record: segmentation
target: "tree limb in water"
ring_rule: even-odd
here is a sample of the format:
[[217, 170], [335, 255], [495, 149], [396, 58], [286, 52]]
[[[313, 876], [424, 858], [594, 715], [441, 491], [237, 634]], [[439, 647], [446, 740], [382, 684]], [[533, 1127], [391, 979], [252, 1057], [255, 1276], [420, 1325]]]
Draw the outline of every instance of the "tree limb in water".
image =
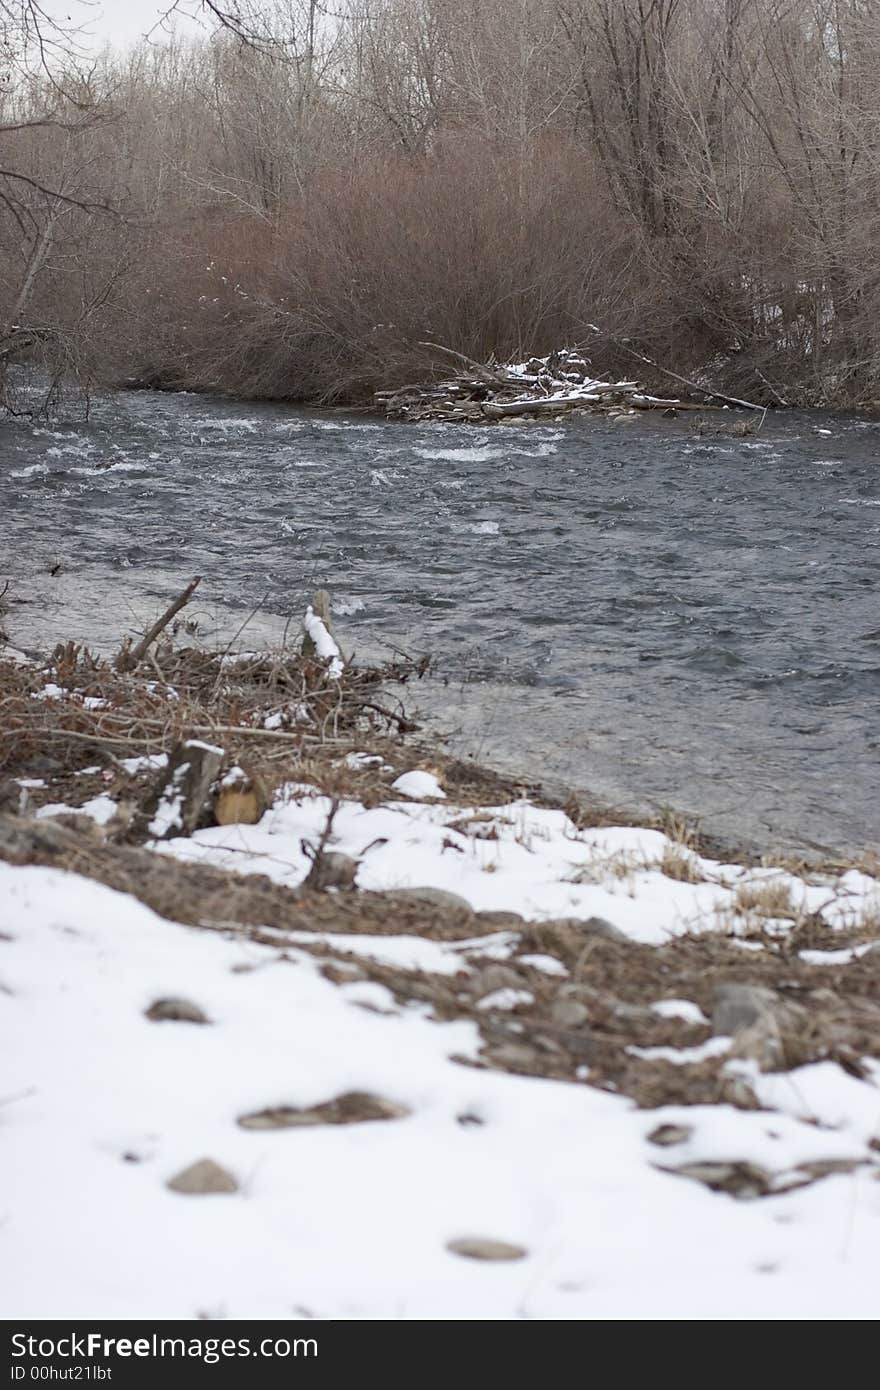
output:
[[143, 658], [154, 640], [164, 629], [181, 609], [188, 603], [202, 576], [196, 576], [153, 625], [141, 640], [134, 648], [129, 647], [127, 639], [116, 660], [116, 668], [120, 671], [133, 671]]
[[766, 410], [763, 406], [724, 394], [693, 381], [669, 369], [662, 366], [652, 359], [630, 347], [626, 343], [612, 338], [607, 340], [633, 357], [647, 364], [664, 375], [685, 385], [691, 390], [736, 407], [760, 412]]

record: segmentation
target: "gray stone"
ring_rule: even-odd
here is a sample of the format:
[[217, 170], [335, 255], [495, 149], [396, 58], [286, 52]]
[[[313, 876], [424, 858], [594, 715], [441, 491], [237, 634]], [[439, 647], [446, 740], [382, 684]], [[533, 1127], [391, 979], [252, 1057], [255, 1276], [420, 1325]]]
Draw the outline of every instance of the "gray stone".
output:
[[476, 913], [481, 924], [498, 928], [518, 928], [522, 926], [525, 920], [522, 915], [514, 911], [496, 910], [483, 910]]
[[469, 917], [473, 917], [473, 911], [469, 902], [462, 897], [447, 890], [425, 886], [423, 887], [412, 887], [387, 890], [381, 895], [385, 898], [402, 904], [411, 903], [420, 903], [465, 914]]
[[0, 780], [0, 813], [22, 816], [26, 814], [29, 802], [28, 791], [11, 778]]
[[188, 1195], [229, 1194], [238, 1191], [238, 1183], [234, 1177], [212, 1159], [203, 1159], [194, 1163], [171, 1178], [167, 1184], [168, 1188], [176, 1192]]
[[630, 1004], [613, 995], [583, 983], [568, 983], [561, 986], [557, 994], [557, 999], [574, 1000], [597, 1011], [610, 1014], [620, 1021], [633, 1024], [656, 1024], [656, 1016], [651, 1009], [638, 1005]]
[[756, 1062], [761, 1072], [788, 1070], [792, 1063], [792, 1058], [799, 1050], [798, 1043], [809, 1020], [808, 1012], [800, 1006], [779, 1000], [773, 1009], [760, 1014], [753, 1023], [742, 1029], [735, 1035], [730, 1056]]
[[537, 1058], [536, 1050], [527, 1044], [512, 1042], [502, 1042], [492, 1046], [485, 1055], [492, 1064], [500, 1068], [507, 1069], [531, 1071], [535, 1069]]
[[667, 1168], [665, 1171], [700, 1182], [714, 1191], [719, 1191], [740, 1199], [746, 1199], [764, 1196], [773, 1191], [773, 1177], [766, 1169], [749, 1161], [707, 1161], [687, 1164], [674, 1168]]
[[613, 924], [606, 919], [594, 915], [581, 925], [581, 929], [586, 933], [623, 944], [631, 944], [630, 938]]
[[558, 998], [554, 1003], [551, 1009], [551, 1017], [553, 1021], [563, 1027], [572, 1028], [580, 1027], [589, 1020], [589, 1011], [585, 1004], [575, 999], [569, 998]]
[[452, 1253], [471, 1259], [483, 1261], [512, 1261], [524, 1258], [528, 1252], [524, 1247], [496, 1239], [481, 1237], [463, 1237], [448, 1242], [446, 1248]]
[[557, 922], [541, 924], [547, 926], [554, 925], [573, 929], [586, 936], [594, 936], [621, 944], [632, 944], [631, 939], [613, 924], [606, 919], [598, 916], [594, 916], [585, 920], [570, 918], [561, 919]]
[[410, 1113], [407, 1107], [372, 1094], [359, 1092], [349, 1092], [331, 1100], [306, 1108], [283, 1105], [240, 1116], [237, 1123], [244, 1129], [272, 1130], [325, 1125], [335, 1125], [404, 1118]]
[[474, 993], [479, 997], [504, 989], [523, 989], [523, 977], [513, 967], [499, 963], [493, 963], [484, 967], [475, 975], [473, 987]]
[[692, 1126], [667, 1123], [658, 1126], [647, 1136], [648, 1142], [663, 1147], [674, 1146], [687, 1141], [693, 1133]]
[[152, 1021], [183, 1021], [196, 1024], [206, 1024], [211, 1022], [200, 1007], [188, 999], [176, 997], [167, 997], [156, 1000], [145, 1012], [145, 1016]]
[[714, 1004], [712, 1018], [712, 1033], [717, 1036], [733, 1036], [751, 1025], [763, 1015], [771, 1013], [780, 1002], [779, 997], [774, 991], [764, 987], [737, 983], [725, 983], [716, 987], [714, 994]]
[[357, 860], [341, 852], [325, 850], [315, 855], [308, 875], [304, 884], [305, 888], [317, 891], [325, 891], [331, 888], [349, 890], [354, 888], [359, 864]]

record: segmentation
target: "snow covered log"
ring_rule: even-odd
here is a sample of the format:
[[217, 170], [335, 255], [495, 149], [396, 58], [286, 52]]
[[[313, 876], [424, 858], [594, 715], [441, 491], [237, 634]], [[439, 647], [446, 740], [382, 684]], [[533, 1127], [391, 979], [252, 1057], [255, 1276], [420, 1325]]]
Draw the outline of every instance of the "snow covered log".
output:
[[304, 637], [302, 650], [304, 656], [326, 662], [328, 674], [332, 679], [338, 680], [342, 676], [344, 664], [340, 650], [330, 631], [329, 596], [326, 591], [320, 590], [314, 596], [313, 603], [307, 607], [303, 622]]

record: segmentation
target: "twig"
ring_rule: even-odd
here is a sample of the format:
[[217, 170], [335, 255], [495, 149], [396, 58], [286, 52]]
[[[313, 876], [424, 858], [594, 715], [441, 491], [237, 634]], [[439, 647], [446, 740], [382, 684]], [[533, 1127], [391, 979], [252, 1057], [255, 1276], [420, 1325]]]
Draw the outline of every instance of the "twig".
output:
[[217, 662], [218, 668], [218, 673], [211, 692], [211, 700], [216, 696], [224, 674], [224, 660], [229, 654], [233, 646], [245, 629], [267, 601], [269, 595], [268, 590], [254, 607], [231, 638], [224, 651]]
[[413, 732], [419, 728], [418, 724], [379, 705], [371, 702], [361, 701], [358, 706], [359, 709], [374, 711], [389, 720], [395, 722], [402, 733]]
[[189, 601], [200, 582], [201, 576], [196, 576], [153, 625], [133, 650], [124, 645], [116, 659], [115, 665], [117, 670], [125, 672], [133, 671], [143, 658], [154, 640], [161, 633], [174, 617]]

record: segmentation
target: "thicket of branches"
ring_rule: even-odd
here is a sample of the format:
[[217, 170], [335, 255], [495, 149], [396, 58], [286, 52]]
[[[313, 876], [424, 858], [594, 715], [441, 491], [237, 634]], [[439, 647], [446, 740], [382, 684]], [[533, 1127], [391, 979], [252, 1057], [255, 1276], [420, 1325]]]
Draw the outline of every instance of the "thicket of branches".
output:
[[632, 371], [622, 339], [677, 370], [706, 371], [729, 388], [769, 402], [866, 402], [880, 397], [880, 9], [874, 0], [483, 0], [308, 0], [189, 5], [215, 21], [213, 32], [187, 42], [158, 33], [136, 50], [85, 64], [73, 36], [49, 25], [26, 0], [0, 0], [0, 41], [7, 73], [0, 89], [0, 363], [34, 354], [86, 381], [127, 379], [290, 399], [357, 400], [426, 369], [416, 344], [429, 337], [476, 358], [524, 356], [568, 343], [588, 343], [595, 366]]

